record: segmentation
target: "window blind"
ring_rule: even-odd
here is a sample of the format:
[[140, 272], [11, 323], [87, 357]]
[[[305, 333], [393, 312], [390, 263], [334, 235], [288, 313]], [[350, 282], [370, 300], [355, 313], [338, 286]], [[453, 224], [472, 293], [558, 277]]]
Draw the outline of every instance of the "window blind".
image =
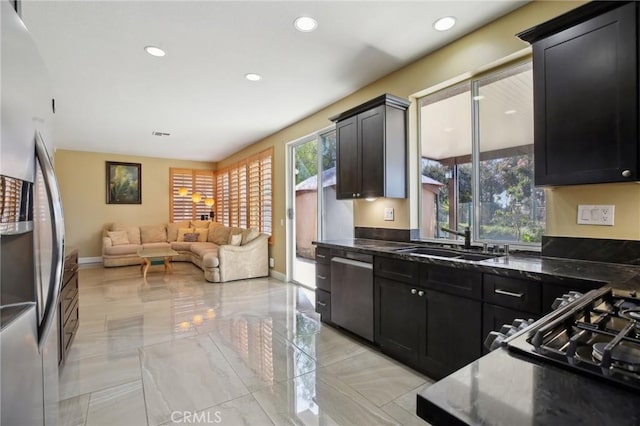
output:
[[[204, 204], [204, 200], [209, 197], [213, 197], [215, 193], [214, 171], [204, 170], [170, 168], [170, 221], [173, 222], [187, 220], [194, 220], [199, 219], [201, 215], [209, 215], [210, 209]], [[191, 197], [194, 192], [199, 192], [202, 196], [202, 200], [198, 203], [193, 203]], [[187, 195], [181, 196], [178, 192], [181, 187], [187, 189]]]

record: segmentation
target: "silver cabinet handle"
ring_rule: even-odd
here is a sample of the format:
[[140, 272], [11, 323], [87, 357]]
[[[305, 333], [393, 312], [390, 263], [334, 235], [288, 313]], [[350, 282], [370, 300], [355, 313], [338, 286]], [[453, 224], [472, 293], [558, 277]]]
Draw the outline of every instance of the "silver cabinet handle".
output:
[[326, 276], [318, 275], [317, 274], [317, 278], [321, 279], [322, 280], [326, 280], [327, 278]]
[[415, 289], [411, 289], [411, 294], [414, 294], [414, 296], [417, 292], [418, 291], [414, 288]]
[[522, 298], [524, 295], [524, 293], [516, 293], [500, 289], [496, 289], [495, 288], [494, 293], [503, 295], [511, 297]]
[[354, 192], [352, 195], [355, 199], [356, 195]]
[[630, 177], [632, 173], [631, 172], [630, 170], [625, 170], [622, 172], [622, 176], [625, 177]]
[[424, 295], [424, 291], [418, 291], [418, 296], [422, 297]]
[[317, 254], [316, 257], [319, 258], [325, 259], [326, 257], [325, 255]]
[[327, 305], [327, 303], [321, 302], [318, 301], [317, 304], [323, 307], [326, 307]]
[[360, 193], [357, 193], [356, 196], [359, 197], [360, 197]]

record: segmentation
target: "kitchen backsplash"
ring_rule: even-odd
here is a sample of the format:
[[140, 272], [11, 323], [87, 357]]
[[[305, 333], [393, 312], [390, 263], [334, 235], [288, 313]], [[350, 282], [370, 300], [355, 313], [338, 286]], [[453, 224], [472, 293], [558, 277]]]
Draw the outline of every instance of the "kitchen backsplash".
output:
[[622, 240], [590, 238], [562, 237], [554, 236], [542, 236], [542, 256], [565, 258], [582, 260], [635, 265], [640, 266], [640, 241], [636, 240]]
[[373, 239], [391, 241], [408, 242], [419, 238], [419, 229], [402, 229], [384, 228], [362, 227], [355, 226], [354, 233], [355, 238]]

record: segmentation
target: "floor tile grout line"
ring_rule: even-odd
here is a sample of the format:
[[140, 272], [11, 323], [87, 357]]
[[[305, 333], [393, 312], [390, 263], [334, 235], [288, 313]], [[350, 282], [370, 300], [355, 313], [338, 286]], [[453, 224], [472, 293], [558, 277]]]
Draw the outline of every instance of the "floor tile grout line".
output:
[[150, 422], [148, 410], [147, 405], [147, 400], [144, 383], [144, 378], [142, 362], [142, 356], [143, 356], [141, 347], [138, 350], [138, 355], [139, 365], [141, 377], [140, 381], [141, 381], [142, 390], [144, 405], [146, 421], [147, 422], [147, 426], [150, 426]]

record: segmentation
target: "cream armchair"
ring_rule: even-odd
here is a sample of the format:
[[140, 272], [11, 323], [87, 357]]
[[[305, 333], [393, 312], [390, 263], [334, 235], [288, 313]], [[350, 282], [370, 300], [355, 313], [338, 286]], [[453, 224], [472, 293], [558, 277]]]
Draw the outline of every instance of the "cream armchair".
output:
[[203, 256], [203, 266], [205, 279], [210, 282], [222, 282], [268, 276], [269, 275], [268, 262], [268, 240], [269, 236], [261, 233], [258, 237], [244, 245], [239, 246], [229, 245], [222, 245], [218, 248], [217, 253], [208, 253]]

